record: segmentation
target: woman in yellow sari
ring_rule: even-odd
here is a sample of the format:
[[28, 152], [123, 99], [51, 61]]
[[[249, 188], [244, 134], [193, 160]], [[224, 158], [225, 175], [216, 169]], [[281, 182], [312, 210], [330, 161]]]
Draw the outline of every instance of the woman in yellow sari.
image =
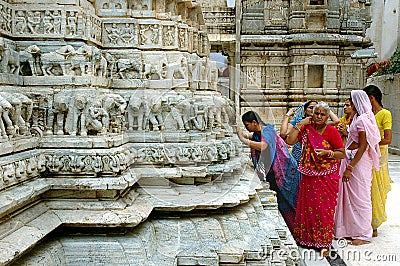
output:
[[373, 112], [381, 135], [381, 141], [379, 142], [381, 155], [380, 160], [380, 166], [379, 170], [373, 170], [372, 176], [373, 175], [371, 191], [372, 209], [372, 217], [373, 237], [379, 236], [377, 230], [380, 225], [387, 220], [387, 217], [385, 209], [387, 194], [391, 189], [390, 179], [388, 169], [388, 146], [392, 141], [392, 116], [390, 111], [383, 108], [382, 101], [382, 93], [378, 87], [374, 85], [370, 85], [363, 89], [367, 94], [371, 103]]

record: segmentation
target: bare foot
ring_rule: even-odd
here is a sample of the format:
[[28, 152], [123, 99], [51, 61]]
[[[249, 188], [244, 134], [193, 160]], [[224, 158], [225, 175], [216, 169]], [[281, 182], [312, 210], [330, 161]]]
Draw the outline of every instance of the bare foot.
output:
[[378, 232], [377, 229], [373, 229], [373, 232], [372, 237], [377, 237], [378, 236]]
[[369, 244], [370, 242], [370, 241], [358, 239], [354, 239], [351, 241], [351, 245], [355, 245], [356, 246], [365, 244]]

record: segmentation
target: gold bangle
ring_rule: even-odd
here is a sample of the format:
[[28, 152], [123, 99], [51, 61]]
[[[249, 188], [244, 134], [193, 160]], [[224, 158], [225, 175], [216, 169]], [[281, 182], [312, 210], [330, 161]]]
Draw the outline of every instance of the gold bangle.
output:
[[302, 131], [297, 127], [299, 126], [295, 125], [294, 128], [299, 131]]

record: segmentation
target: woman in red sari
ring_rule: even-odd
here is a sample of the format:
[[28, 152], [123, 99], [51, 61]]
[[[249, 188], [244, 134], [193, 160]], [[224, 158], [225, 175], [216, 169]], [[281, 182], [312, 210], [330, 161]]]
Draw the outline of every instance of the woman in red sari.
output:
[[299, 141], [301, 142], [303, 149], [298, 169], [303, 175], [300, 185], [296, 209], [295, 225], [293, 234], [297, 243], [302, 246], [313, 247], [321, 250], [324, 255], [327, 255], [327, 248], [331, 247], [334, 234], [334, 215], [337, 202], [337, 197], [340, 175], [339, 176], [340, 159], [345, 158], [343, 143], [338, 130], [334, 127], [326, 123], [329, 117], [330, 108], [325, 102], [319, 102], [314, 108], [312, 117], [305, 118], [294, 126], [286, 140], [288, 144], [292, 145]]

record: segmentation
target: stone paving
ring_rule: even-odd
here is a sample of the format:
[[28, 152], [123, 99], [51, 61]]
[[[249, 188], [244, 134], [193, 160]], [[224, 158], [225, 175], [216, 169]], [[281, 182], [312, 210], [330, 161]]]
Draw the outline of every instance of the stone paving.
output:
[[[400, 206], [400, 156], [394, 155], [389, 155], [389, 170], [392, 181], [392, 189], [388, 196], [386, 207], [387, 210], [388, 220], [378, 229], [379, 237], [373, 238], [370, 244], [359, 246], [351, 246], [341, 240], [335, 241], [333, 245], [337, 252], [331, 255], [332, 259], [325, 260], [318, 255], [307, 249], [300, 249], [304, 260], [304, 264], [308, 266], [314, 266], [331, 265], [338, 266], [340, 265], [363, 266], [367, 265], [372, 266], [391, 266], [400, 265], [400, 212], [398, 206]], [[341, 257], [336, 257], [336, 254]]]

